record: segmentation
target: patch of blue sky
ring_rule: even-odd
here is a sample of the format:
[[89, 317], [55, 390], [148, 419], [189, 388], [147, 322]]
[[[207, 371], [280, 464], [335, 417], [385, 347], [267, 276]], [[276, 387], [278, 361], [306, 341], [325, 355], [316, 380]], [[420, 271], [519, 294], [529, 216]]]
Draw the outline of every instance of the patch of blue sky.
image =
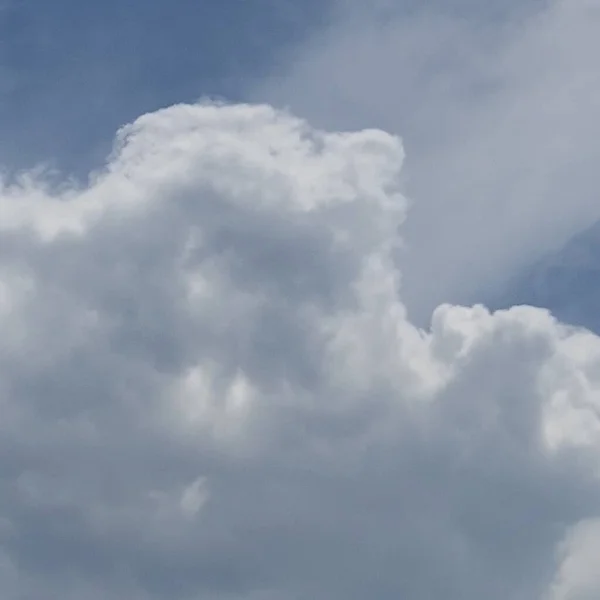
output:
[[[343, 17], [303, 53], [286, 75], [259, 86], [254, 97], [289, 106], [316, 125], [337, 129], [379, 127], [402, 136], [407, 155], [404, 171], [407, 194], [414, 202], [402, 230], [405, 247], [400, 266], [402, 273], [402, 296], [414, 321], [427, 327], [433, 308], [444, 302], [470, 304], [493, 298], [496, 306], [516, 277], [549, 256], [561, 256], [561, 247], [600, 218], [597, 159], [600, 151], [600, 80], [596, 57], [600, 52], [598, 3], [588, 1], [538, 0], [478, 3], [467, 0], [430, 0], [417, 5], [410, 0], [343, 1]], [[508, 303], [535, 298], [537, 304], [558, 309], [557, 295], [515, 289], [508, 293]], [[585, 294], [584, 285], [575, 290], [562, 276], [556, 285], [567, 295]], [[556, 277], [543, 269], [539, 277]], [[583, 283], [595, 284], [589, 273]]]
[[322, 0], [165, 0], [104, 0], [100, 2], [73, 0], [16, 0], [5, 4], [0, 16], [0, 163], [10, 169], [28, 167], [41, 161], [63, 171], [81, 174], [101, 163], [117, 128], [142, 113], [183, 101], [194, 101], [200, 96], [223, 97], [232, 100], [240, 99], [248, 80], [273, 71], [287, 51], [327, 20], [329, 2]]

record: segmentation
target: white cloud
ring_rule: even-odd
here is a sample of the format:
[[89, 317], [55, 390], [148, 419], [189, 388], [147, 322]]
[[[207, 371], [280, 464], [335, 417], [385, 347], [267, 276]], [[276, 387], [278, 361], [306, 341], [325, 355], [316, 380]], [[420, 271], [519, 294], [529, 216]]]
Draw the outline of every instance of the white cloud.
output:
[[[407, 205], [398, 191], [403, 152], [398, 139], [379, 131], [329, 135], [267, 106], [203, 106], [177, 106], [143, 117], [123, 130], [107, 168], [84, 189], [49, 190], [39, 178], [3, 188], [1, 196], [0, 321], [1, 486], [0, 589], [3, 597], [236, 599], [361, 598], [531, 599], [552, 593], [561, 600], [583, 580], [574, 562], [589, 545], [569, 532], [586, 520], [598, 518], [600, 338], [558, 324], [547, 312], [523, 306], [492, 314], [483, 307], [439, 306], [427, 331], [416, 328], [406, 317], [393, 258]], [[564, 539], [570, 558], [556, 560]]]
[[580, 523], [573, 527], [562, 546], [563, 560], [556, 580], [548, 597], [552, 600], [594, 600], [600, 593], [600, 575], [598, 571], [598, 557], [600, 553], [600, 522], [596, 519]]
[[[600, 183], [596, 166], [600, 139], [600, 79], [596, 58], [600, 53], [598, 2], [559, 0], [544, 2], [469, 3], [465, 0], [432, 1], [416, 4], [406, 0], [383, 2], [341, 2], [338, 17], [326, 31], [318, 33], [277, 76], [255, 87], [253, 98], [286, 106], [324, 128], [356, 128], [376, 126], [403, 136], [408, 152], [405, 187], [414, 204], [403, 235], [407, 247], [400, 257], [405, 285], [404, 299], [411, 314], [424, 324], [438, 303], [482, 301], [493, 287], [548, 250], [559, 248], [568, 238], [600, 217], [597, 191]], [[502, 4], [503, 16], [494, 15], [498, 4]]]

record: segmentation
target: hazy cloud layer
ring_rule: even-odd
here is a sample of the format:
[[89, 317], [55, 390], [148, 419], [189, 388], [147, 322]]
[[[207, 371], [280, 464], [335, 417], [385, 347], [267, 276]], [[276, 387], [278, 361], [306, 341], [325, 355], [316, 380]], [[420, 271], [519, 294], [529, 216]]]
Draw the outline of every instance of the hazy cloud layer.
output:
[[325, 32], [319, 32], [290, 63], [286, 73], [256, 87], [254, 98], [292, 107], [295, 112], [326, 128], [357, 128], [377, 126], [402, 135], [408, 151], [405, 186], [414, 206], [404, 232], [406, 247], [400, 260], [406, 284], [405, 300], [411, 314], [423, 324], [437, 303], [481, 300], [512, 273], [568, 240], [573, 234], [599, 218], [597, 158], [600, 152], [600, 74], [596, 65], [600, 49], [600, 6], [590, 0], [551, 0], [547, 2], [476, 3], [465, 0], [419, 3], [402, 0], [368, 3], [341, 0], [338, 20]]
[[0, 400], [2, 411], [0, 426], [0, 591], [3, 598], [264, 600], [398, 598], [583, 600], [600, 593], [593, 561], [598, 549], [600, 420], [599, 416], [600, 338], [564, 327], [544, 311], [523, 307], [492, 314], [482, 307], [439, 306], [426, 332], [407, 321], [393, 256], [407, 204], [398, 191], [403, 152], [398, 139], [376, 130], [330, 135], [266, 106], [178, 106], [144, 116], [122, 131], [107, 168], [84, 189], [50, 187], [34, 176], [3, 187], [0, 199]]

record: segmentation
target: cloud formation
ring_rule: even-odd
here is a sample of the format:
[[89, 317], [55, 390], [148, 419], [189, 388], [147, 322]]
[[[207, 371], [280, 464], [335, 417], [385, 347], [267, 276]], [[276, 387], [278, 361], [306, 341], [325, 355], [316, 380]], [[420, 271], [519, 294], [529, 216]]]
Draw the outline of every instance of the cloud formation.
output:
[[278, 76], [255, 86], [253, 98], [290, 108], [319, 126], [337, 129], [379, 127], [403, 136], [408, 152], [404, 186], [414, 205], [403, 234], [406, 246], [399, 259], [406, 284], [404, 299], [411, 314], [423, 325], [440, 302], [467, 303], [488, 299], [493, 288], [547, 252], [561, 247], [571, 236], [599, 219], [597, 157], [600, 151], [600, 77], [595, 59], [600, 53], [600, 13], [597, 2], [584, 0], [551, 0], [547, 2], [476, 3], [465, 0], [414, 3], [408, 0], [365, 3], [341, 1], [338, 17], [328, 30], [317, 34]]
[[0, 403], [0, 478], [0, 590], [4, 598], [253, 600], [401, 598], [582, 600], [600, 592], [591, 560], [598, 545], [600, 338], [559, 324], [546, 311], [523, 306], [491, 314], [485, 307], [438, 306], [426, 331], [415, 327], [407, 317], [394, 258], [408, 203], [399, 192], [403, 150], [398, 139], [379, 130], [328, 134], [268, 106], [179, 105], [144, 116], [121, 131], [107, 167], [84, 187], [51, 186], [33, 174], [3, 185], [0, 197]]

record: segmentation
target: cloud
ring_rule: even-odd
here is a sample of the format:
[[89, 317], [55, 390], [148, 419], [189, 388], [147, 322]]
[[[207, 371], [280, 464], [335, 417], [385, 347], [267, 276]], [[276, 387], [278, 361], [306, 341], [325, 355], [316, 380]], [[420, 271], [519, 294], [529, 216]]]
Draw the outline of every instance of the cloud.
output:
[[599, 545], [600, 537], [600, 523], [596, 518], [579, 524], [570, 531], [562, 547], [563, 560], [557, 578], [548, 597], [552, 600], [585, 600], [595, 598], [600, 590], [600, 579], [597, 568], [597, 559], [600, 549]]
[[406, 247], [399, 257], [406, 284], [404, 298], [411, 315], [424, 325], [434, 307], [443, 302], [472, 302], [486, 299], [512, 275], [547, 252], [562, 246], [567, 239], [600, 217], [597, 168], [600, 83], [595, 57], [600, 53], [600, 39], [597, 35], [600, 13], [596, 2], [553, 0], [549, 2], [503, 3], [501, 14], [489, 3], [475, 7], [465, 0], [421, 3], [418, 7], [406, 0], [372, 3], [343, 2], [331, 27], [313, 37], [279, 75], [255, 86], [252, 98], [291, 108], [317, 125], [333, 129], [380, 127], [403, 136], [408, 153], [404, 187], [414, 204], [403, 234]]
[[120, 132], [109, 164], [84, 187], [49, 185], [37, 174], [4, 185], [0, 197], [0, 403], [1, 593], [7, 600], [25, 597], [248, 600], [435, 598], [468, 599], [580, 598], [566, 595], [593, 580], [584, 578], [585, 553], [597, 543], [598, 500], [600, 338], [562, 325], [544, 311], [524, 306], [491, 314], [485, 307], [438, 306], [427, 330], [416, 328], [407, 317], [394, 256], [408, 204], [399, 191], [403, 150], [398, 139], [379, 130], [328, 134], [270, 106], [200, 104], [176, 106], [143, 116]]

